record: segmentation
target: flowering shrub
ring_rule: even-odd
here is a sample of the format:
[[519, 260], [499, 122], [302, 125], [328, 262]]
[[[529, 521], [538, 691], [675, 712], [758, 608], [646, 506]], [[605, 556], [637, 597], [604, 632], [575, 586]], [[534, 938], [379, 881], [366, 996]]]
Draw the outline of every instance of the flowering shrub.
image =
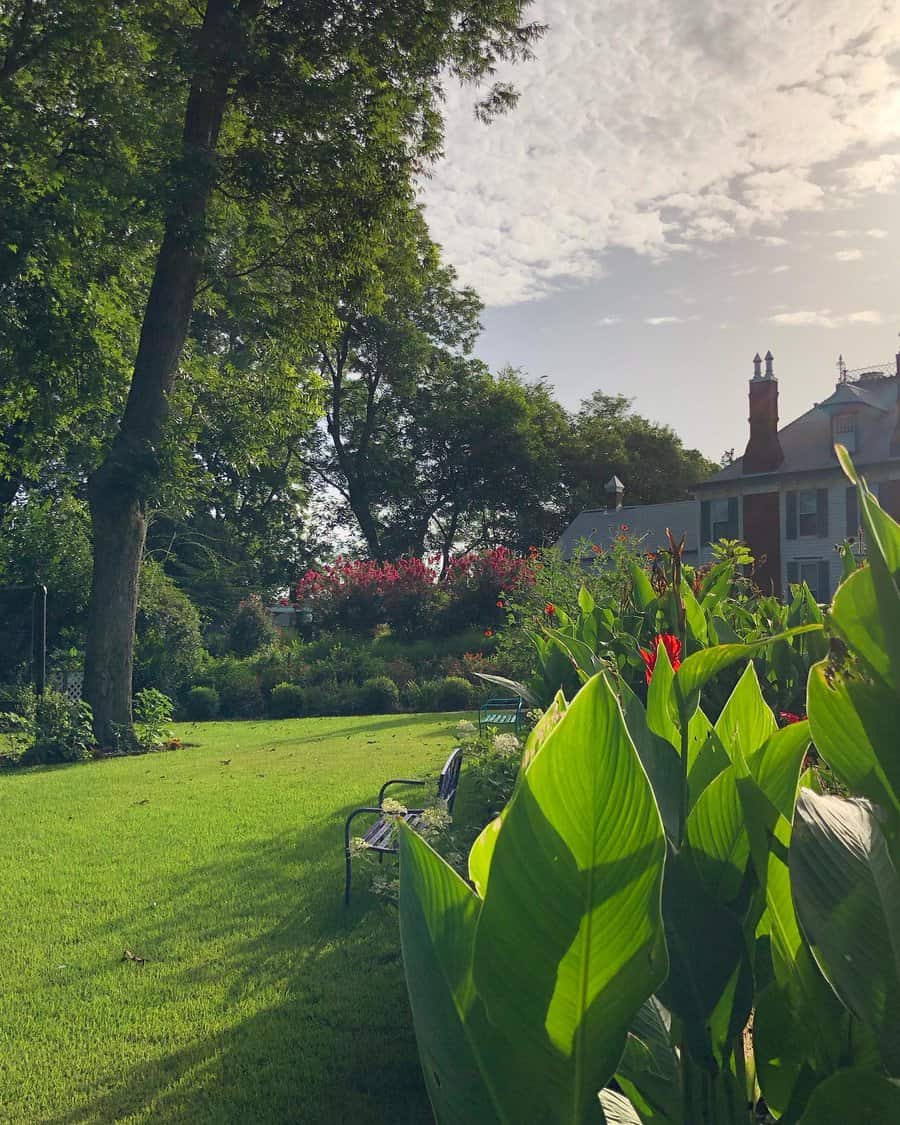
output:
[[451, 560], [446, 579], [451, 595], [451, 611], [455, 620], [490, 626], [505, 621], [509, 598], [534, 584], [534, 571], [529, 560], [515, 555], [505, 546], [479, 552], [470, 552]]

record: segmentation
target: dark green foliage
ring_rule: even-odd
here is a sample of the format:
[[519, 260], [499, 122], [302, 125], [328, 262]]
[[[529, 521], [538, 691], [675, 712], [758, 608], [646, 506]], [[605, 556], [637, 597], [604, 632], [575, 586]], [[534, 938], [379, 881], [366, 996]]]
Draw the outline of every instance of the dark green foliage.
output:
[[198, 721], [213, 719], [218, 715], [220, 706], [219, 694], [214, 687], [199, 685], [190, 689], [185, 696], [184, 710], [187, 718], [191, 720]]
[[269, 713], [276, 718], [287, 718], [300, 717], [306, 713], [306, 694], [303, 688], [297, 684], [287, 683], [279, 683], [272, 689], [269, 699]]
[[194, 676], [202, 651], [201, 625], [198, 611], [157, 561], [147, 560], [142, 563], [138, 603], [134, 672], [135, 691], [153, 688], [174, 698]]
[[399, 708], [399, 693], [397, 685], [388, 676], [379, 676], [365, 680], [359, 689], [358, 700], [361, 714], [380, 714], [396, 712]]
[[259, 595], [251, 595], [240, 603], [229, 632], [229, 650], [240, 658], [252, 655], [274, 639], [276, 631]]
[[221, 713], [224, 718], [247, 718], [261, 716], [264, 711], [264, 700], [257, 676], [252, 668], [238, 662], [233, 662], [224, 668], [218, 680]]
[[470, 682], [458, 676], [449, 676], [438, 682], [434, 696], [434, 709], [440, 711], [461, 711], [471, 709], [474, 704], [475, 690]]
[[31, 746], [24, 753], [21, 760], [23, 765], [50, 764], [83, 761], [91, 757], [93, 744], [90, 707], [82, 701], [73, 702], [66, 695], [48, 689], [36, 702], [33, 721], [30, 732], [32, 740]]

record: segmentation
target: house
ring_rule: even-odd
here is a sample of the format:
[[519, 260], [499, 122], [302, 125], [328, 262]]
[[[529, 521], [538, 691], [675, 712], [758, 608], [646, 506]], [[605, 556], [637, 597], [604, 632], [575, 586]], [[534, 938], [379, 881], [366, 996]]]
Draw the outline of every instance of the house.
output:
[[666, 527], [677, 535], [686, 532], [685, 561], [696, 564], [711, 560], [711, 544], [723, 538], [746, 541], [757, 560], [755, 578], [762, 590], [780, 595], [791, 583], [805, 581], [819, 602], [829, 601], [837, 585], [841, 564], [834, 547], [845, 539], [860, 541], [857, 497], [837, 462], [834, 447], [839, 442], [848, 449], [884, 508], [900, 520], [900, 352], [892, 364], [848, 371], [840, 359], [836, 390], [793, 422], [778, 429], [778, 381], [774, 372], [774, 358], [769, 351], [763, 360], [756, 354], [749, 386], [749, 438], [744, 455], [695, 487], [695, 500], [629, 507], [622, 506], [623, 485], [615, 477], [607, 484], [608, 508], [581, 512], [557, 541], [566, 558], [586, 539], [606, 548], [625, 523], [629, 534], [642, 537], [648, 551], [666, 545]]
[[[619, 534], [626, 534], [631, 539], [639, 539], [645, 550], [652, 551], [668, 546], [667, 528], [678, 538], [685, 536], [684, 560], [694, 566], [699, 560], [698, 543], [698, 508], [696, 500], [675, 501], [654, 504], [626, 506], [624, 502], [625, 486], [615, 475], [603, 487], [608, 499], [606, 508], [583, 510], [562, 534], [556, 544], [566, 558], [571, 559], [586, 544], [594, 544], [608, 550]], [[583, 552], [584, 562], [593, 557], [591, 552]]]
[[744, 455], [695, 488], [699, 506], [700, 562], [710, 559], [710, 543], [722, 538], [740, 538], [748, 544], [757, 560], [756, 579], [762, 589], [780, 594], [793, 582], [806, 581], [819, 602], [828, 601], [836, 587], [841, 566], [834, 545], [859, 536], [858, 498], [837, 463], [834, 444], [843, 443], [888, 512], [900, 517], [900, 352], [894, 364], [848, 371], [839, 360], [839, 379], [834, 392], [787, 426], [778, 428], [778, 384], [770, 351], [762, 361], [757, 353], [749, 386], [749, 439]]

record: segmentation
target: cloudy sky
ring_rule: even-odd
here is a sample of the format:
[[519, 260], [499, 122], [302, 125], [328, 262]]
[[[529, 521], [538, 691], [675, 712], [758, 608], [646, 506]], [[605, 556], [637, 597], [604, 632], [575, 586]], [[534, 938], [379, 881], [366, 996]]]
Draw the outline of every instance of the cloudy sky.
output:
[[687, 442], [715, 458], [746, 443], [746, 384], [754, 352], [772, 350], [780, 383], [782, 421], [790, 420], [831, 391], [839, 352], [851, 368], [889, 361], [900, 342], [900, 0], [545, 0], [535, 0], [530, 15], [550, 25], [534, 59], [510, 75], [522, 94], [516, 111], [487, 127], [473, 120], [471, 90], [449, 91], [446, 154], [423, 193], [432, 232], [464, 282], [476, 286], [487, 305], [478, 353], [495, 368], [508, 362], [553, 382], [562, 401], [572, 406], [596, 388], [633, 395], [638, 411], [672, 425]]

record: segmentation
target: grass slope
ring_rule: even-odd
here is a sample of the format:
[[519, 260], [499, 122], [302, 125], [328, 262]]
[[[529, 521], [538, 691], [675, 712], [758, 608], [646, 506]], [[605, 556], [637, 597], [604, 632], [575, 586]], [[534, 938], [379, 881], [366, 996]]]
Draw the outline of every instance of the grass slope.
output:
[[[435, 774], [452, 747], [455, 716], [429, 715], [180, 725], [178, 736], [198, 745], [171, 753], [0, 775], [0, 1121], [22, 1123], [146, 1122], [237, 1123], [417, 1123], [429, 1121], [402, 975], [395, 910], [368, 895], [362, 882], [349, 911], [342, 906], [342, 821], [350, 807], [373, 802], [380, 784], [390, 776]], [[122, 959], [125, 948], [146, 959], [144, 965]]]

